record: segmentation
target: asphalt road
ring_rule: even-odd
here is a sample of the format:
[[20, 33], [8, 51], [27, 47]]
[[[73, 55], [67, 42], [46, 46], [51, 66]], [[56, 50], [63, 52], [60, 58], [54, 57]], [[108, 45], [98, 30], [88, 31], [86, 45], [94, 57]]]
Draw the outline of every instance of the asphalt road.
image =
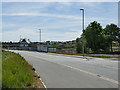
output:
[[[24, 57], [29, 63], [35, 67], [37, 72], [41, 77], [47, 88], [118, 88], [118, 62], [117, 60], [105, 59], [101, 59], [97, 58], [87, 57], [89, 59], [84, 59], [80, 56], [64, 55], [47, 53], [43, 53], [30, 51], [22, 51], [14, 50], [14, 52], [18, 53]], [[13, 51], [12, 49], [11, 51]]]

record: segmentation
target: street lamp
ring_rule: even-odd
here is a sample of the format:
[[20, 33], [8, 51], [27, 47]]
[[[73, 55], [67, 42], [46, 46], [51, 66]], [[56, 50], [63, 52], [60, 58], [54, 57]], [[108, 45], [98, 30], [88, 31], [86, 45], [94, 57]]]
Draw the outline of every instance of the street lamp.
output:
[[83, 15], [82, 14], [83, 19], [82, 23], [83, 27], [83, 35], [82, 44], [82, 48], [83, 58], [84, 56], [84, 9], [79, 9], [81, 10]]
[[41, 29], [39, 29], [40, 33], [40, 44], [39, 42], [40, 48], [40, 52], [41, 50]]

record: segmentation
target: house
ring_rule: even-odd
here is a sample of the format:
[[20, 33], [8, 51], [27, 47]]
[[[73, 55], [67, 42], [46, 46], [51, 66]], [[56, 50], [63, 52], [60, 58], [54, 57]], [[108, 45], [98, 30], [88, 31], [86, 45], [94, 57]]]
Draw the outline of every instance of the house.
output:
[[20, 42], [20, 49], [29, 49], [29, 45], [31, 44], [30, 40], [26, 38], [22, 38], [24, 39], [20, 39], [19, 44]]

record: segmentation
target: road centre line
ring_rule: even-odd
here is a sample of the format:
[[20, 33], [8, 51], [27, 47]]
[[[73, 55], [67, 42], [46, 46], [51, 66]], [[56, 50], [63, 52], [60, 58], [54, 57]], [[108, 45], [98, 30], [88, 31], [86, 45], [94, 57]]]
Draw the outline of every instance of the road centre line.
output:
[[[40, 57], [31, 55], [30, 56], [39, 58], [42, 60], [42, 61], [46, 61], [60, 65], [73, 69], [74, 69], [81, 72], [88, 74], [92, 76], [96, 76], [94, 77], [98, 76], [96, 77], [100, 76], [98, 77], [100, 78], [107, 81], [117, 84], [119, 84], [118, 81], [112, 79], [102, 76], [101, 76], [97, 74], [92, 73], [84, 70], [73, 67], [72, 67], [68, 65], [61, 64], [54, 62], [43, 59], [41, 59]], [[39, 61], [38, 59], [37, 61]]]
[[[116, 70], [120, 69], [120, 68], [118, 68], [107, 66], [108, 67], [104, 66], [102, 67], [107, 68], [118, 69]], [[88, 64], [87, 62], [81, 62], [84, 63]], [[76, 60], [80, 62], [82, 61], [80, 61], [76, 59]], [[88, 63], [91, 64], [92, 66], [93, 63]], [[68, 58], [72, 58], [70, 57], [65, 57]], [[36, 53], [39, 54], [41, 53]], [[25, 52], [24, 54], [26, 54]], [[42, 54], [44, 54], [43, 52]], [[29, 52], [28, 51], [28, 53], [29, 53]], [[31, 52], [30, 51], [30, 53], [31, 53]], [[88, 60], [88, 62], [89, 62], [89, 61]]]

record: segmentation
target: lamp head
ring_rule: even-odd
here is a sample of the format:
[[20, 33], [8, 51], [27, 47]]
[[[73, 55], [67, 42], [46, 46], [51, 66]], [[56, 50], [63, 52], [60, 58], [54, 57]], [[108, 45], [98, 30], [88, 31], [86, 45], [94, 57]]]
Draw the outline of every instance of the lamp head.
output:
[[85, 9], [81, 9], [79, 10], [83, 10]]

